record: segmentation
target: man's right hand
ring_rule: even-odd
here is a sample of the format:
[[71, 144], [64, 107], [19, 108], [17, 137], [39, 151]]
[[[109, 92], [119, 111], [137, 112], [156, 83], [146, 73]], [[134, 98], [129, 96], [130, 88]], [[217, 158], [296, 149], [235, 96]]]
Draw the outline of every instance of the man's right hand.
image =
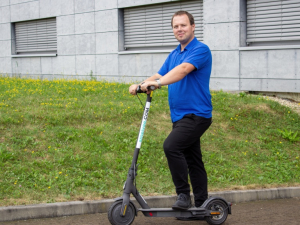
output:
[[136, 95], [136, 92], [139, 85], [138, 84], [134, 84], [130, 86], [129, 89], [129, 93], [133, 95]]

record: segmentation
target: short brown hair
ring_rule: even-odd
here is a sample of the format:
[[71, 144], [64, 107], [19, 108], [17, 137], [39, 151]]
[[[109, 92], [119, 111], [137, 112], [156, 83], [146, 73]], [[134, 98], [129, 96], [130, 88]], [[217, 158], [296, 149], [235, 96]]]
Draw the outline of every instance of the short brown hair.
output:
[[181, 10], [179, 11], [178, 11], [175, 13], [174, 14], [171, 21], [171, 25], [173, 28], [173, 19], [175, 16], [186, 15], [188, 16], [190, 23], [190, 25], [193, 25], [194, 23], [194, 19], [193, 15], [186, 11]]

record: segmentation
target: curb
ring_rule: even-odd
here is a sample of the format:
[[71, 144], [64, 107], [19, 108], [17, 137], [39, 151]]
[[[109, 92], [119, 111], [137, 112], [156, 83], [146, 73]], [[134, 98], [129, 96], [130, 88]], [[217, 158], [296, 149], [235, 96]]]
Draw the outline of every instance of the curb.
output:
[[[5, 221], [22, 220], [42, 218], [68, 216], [84, 214], [106, 213], [111, 205], [114, 201], [112, 198], [107, 200], [89, 201], [77, 201], [57, 203], [40, 204], [23, 206], [16, 206], [0, 207], [0, 221]], [[228, 202], [236, 203], [260, 200], [267, 200], [300, 197], [300, 187], [290, 187], [286, 188], [275, 188], [269, 189], [247, 190], [211, 192], [210, 191], [209, 196], [217, 196], [225, 198]], [[144, 197], [150, 207], [154, 207], [161, 208], [168, 207], [173, 204], [176, 199], [176, 196], [156, 196], [152, 197]], [[132, 200], [135, 205], [139, 206], [135, 199]]]

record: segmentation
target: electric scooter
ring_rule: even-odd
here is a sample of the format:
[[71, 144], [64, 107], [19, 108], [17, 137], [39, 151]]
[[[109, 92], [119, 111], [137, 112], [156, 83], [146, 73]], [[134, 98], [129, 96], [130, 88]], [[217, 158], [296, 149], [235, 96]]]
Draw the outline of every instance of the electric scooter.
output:
[[[175, 210], [171, 208], [150, 208], [144, 198], [140, 194], [134, 184], [135, 179], [137, 175], [137, 162], [139, 153], [141, 146], [146, 124], [148, 118], [154, 87], [152, 86], [147, 89], [152, 91], [147, 97], [139, 133], [136, 144], [131, 165], [128, 172], [127, 179], [124, 184], [123, 189], [123, 196], [115, 199], [115, 202], [110, 207], [108, 213], [108, 219], [112, 225], [130, 225], [134, 220], [137, 215], [138, 211], [140, 211], [147, 217], [199, 217], [199, 220], [206, 220], [207, 223], [211, 225], [217, 225], [222, 224], [226, 221], [228, 214], [231, 214], [231, 203], [220, 197], [210, 197], [203, 203], [201, 207], [195, 207], [184, 210]], [[137, 209], [136, 207], [130, 199], [131, 193], [142, 207]], [[137, 89], [137, 93], [144, 93], [139, 86]]]

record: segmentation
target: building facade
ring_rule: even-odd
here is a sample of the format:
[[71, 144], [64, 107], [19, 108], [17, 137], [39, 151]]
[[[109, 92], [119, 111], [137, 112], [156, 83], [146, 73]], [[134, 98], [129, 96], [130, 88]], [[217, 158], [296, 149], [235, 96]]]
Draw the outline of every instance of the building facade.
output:
[[104, 79], [109, 81], [126, 82], [140, 81], [152, 75], [158, 71], [169, 53], [178, 44], [173, 36], [170, 22], [173, 13], [180, 9], [189, 11], [195, 16], [196, 26], [195, 36], [210, 47], [213, 57], [213, 64], [210, 87], [214, 90], [281, 92], [300, 93], [300, 0], [119, 0], [0, 0], [0, 74], [11, 76], [25, 76], [44, 79]]

